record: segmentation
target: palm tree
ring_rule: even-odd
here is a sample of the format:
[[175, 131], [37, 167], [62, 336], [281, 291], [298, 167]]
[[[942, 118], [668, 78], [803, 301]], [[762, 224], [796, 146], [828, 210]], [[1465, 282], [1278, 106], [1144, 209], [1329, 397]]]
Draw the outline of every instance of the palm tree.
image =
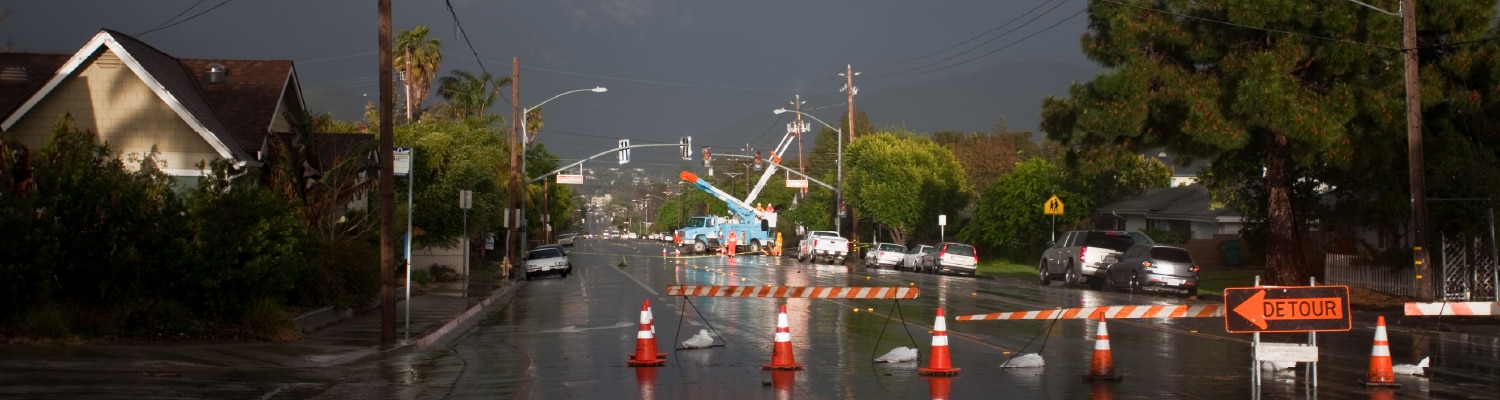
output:
[[432, 82], [440, 68], [442, 57], [442, 44], [439, 39], [427, 39], [428, 29], [425, 25], [418, 25], [412, 29], [399, 31], [395, 41], [394, 58], [394, 68], [404, 72], [408, 103], [406, 113], [408, 120], [412, 120], [414, 109], [419, 110], [428, 97], [431, 89]]
[[448, 107], [454, 117], [461, 118], [471, 116], [483, 118], [485, 110], [494, 103], [502, 87], [509, 85], [511, 81], [509, 77], [495, 79], [487, 71], [479, 76], [463, 70], [453, 70], [450, 76], [440, 77], [438, 94], [449, 102]]

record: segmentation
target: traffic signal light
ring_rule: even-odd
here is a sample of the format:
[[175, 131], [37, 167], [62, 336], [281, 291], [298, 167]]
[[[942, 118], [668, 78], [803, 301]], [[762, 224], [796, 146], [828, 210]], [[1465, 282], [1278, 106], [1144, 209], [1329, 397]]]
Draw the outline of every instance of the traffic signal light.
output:
[[760, 151], [756, 151], [755, 155], [754, 164], [754, 169], [759, 171], [762, 167], [762, 154]]
[[711, 152], [710, 147], [703, 147], [703, 163], [705, 167], [709, 167], [711, 160]]

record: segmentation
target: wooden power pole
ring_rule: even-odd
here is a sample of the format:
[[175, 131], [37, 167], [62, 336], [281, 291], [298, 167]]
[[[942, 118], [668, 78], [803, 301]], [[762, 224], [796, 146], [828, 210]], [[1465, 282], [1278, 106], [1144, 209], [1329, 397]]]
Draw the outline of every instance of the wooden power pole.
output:
[[1417, 300], [1425, 302], [1434, 301], [1434, 286], [1431, 279], [1432, 271], [1430, 253], [1428, 249], [1429, 239], [1426, 210], [1424, 151], [1421, 127], [1422, 123], [1420, 97], [1419, 64], [1416, 31], [1415, 0], [1402, 0], [1401, 12], [1402, 24], [1402, 45], [1404, 56], [1404, 82], [1406, 93], [1406, 112], [1408, 143], [1410, 191], [1411, 201], [1416, 294]]
[[392, 39], [391, 28], [391, 0], [378, 0], [378, 13], [379, 139], [380, 148], [377, 152], [379, 168], [379, 198], [380, 264], [381, 342], [385, 344], [393, 343], [396, 338], [395, 264], [393, 223], [395, 197], [394, 193], [393, 120], [394, 104]]

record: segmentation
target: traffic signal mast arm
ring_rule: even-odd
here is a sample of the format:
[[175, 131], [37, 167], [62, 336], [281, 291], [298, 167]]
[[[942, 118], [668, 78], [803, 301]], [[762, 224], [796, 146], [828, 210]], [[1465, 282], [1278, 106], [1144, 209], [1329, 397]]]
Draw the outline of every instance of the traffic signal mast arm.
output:
[[700, 179], [696, 174], [688, 171], [684, 171], [680, 173], [680, 178], [684, 181], [692, 184], [699, 189], [704, 191], [725, 202], [731, 212], [737, 216], [742, 222], [751, 222], [756, 220], [757, 212], [753, 207], [721, 190], [710, 184], [705, 180]]
[[789, 148], [797, 134], [797, 129], [788, 129], [788, 133], [784, 136], [774, 152], [771, 153], [771, 163], [768, 163], [762, 176], [758, 182], [744, 200], [746, 204], [753, 203], [761, 190], [776, 170], [781, 160], [781, 155]]

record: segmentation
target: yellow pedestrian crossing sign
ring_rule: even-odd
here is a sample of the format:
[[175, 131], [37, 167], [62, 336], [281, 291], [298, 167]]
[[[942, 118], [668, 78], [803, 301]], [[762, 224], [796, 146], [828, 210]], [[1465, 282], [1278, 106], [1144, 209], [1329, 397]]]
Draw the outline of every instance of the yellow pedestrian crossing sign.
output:
[[1063, 215], [1065, 205], [1056, 195], [1052, 195], [1044, 204], [1044, 215]]

